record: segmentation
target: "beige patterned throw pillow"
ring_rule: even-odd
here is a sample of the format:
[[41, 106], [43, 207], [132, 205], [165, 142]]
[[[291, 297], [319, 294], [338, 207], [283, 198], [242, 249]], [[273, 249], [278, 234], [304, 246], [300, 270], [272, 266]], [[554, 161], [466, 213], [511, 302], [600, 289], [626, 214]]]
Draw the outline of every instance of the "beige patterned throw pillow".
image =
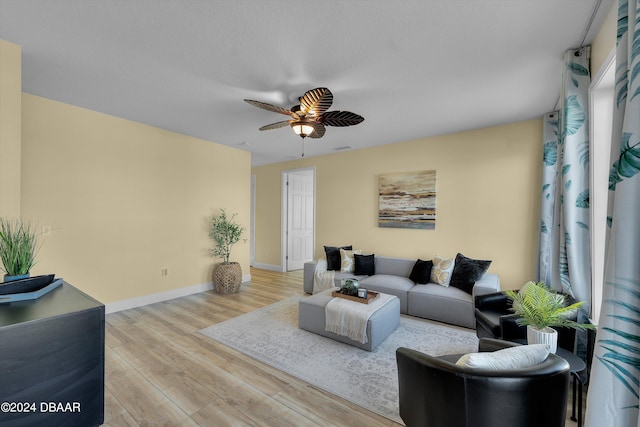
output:
[[431, 282], [436, 283], [443, 286], [448, 287], [451, 279], [452, 273], [454, 266], [454, 259], [446, 259], [435, 256], [433, 259], [433, 266], [431, 272]]
[[360, 250], [348, 250], [340, 249], [341, 261], [341, 267], [340, 272], [347, 273], [352, 273], [355, 271], [354, 254], [360, 254], [363, 252]]

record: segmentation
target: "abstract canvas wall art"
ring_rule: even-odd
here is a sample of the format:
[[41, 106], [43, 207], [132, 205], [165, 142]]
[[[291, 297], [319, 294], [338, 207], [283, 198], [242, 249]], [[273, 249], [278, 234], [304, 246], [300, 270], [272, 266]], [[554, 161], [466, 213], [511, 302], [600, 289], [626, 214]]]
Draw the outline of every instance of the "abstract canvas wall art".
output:
[[379, 227], [394, 228], [435, 229], [436, 211], [436, 170], [427, 171], [408, 172], [389, 174], [379, 175]]

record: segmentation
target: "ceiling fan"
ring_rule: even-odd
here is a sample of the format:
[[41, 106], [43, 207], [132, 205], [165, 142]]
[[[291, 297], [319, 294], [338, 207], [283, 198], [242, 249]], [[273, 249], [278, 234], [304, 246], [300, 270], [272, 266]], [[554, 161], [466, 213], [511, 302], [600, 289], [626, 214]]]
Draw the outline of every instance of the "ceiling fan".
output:
[[348, 111], [327, 111], [332, 104], [333, 100], [333, 95], [329, 89], [324, 87], [320, 87], [307, 91], [299, 100], [300, 104], [292, 107], [288, 109], [259, 101], [244, 99], [244, 101], [259, 108], [270, 111], [290, 116], [291, 119], [270, 124], [259, 128], [260, 131], [275, 129], [287, 126], [291, 127], [293, 131], [301, 137], [320, 138], [324, 135], [326, 130], [325, 126], [335, 126], [342, 127], [355, 125], [361, 123], [364, 119], [362, 116]]

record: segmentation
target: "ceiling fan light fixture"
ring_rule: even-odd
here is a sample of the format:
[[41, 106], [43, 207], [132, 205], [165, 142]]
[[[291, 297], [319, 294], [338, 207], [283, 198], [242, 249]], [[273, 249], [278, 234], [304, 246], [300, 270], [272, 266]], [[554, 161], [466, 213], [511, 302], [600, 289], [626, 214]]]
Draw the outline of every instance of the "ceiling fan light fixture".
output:
[[294, 132], [295, 133], [303, 138], [307, 137], [313, 133], [314, 129], [315, 128], [311, 125], [303, 121], [296, 121], [291, 124], [291, 127]]
[[327, 111], [333, 103], [333, 95], [329, 89], [324, 87], [319, 87], [308, 91], [301, 97], [299, 98], [300, 104], [294, 106], [289, 109], [260, 101], [244, 99], [244, 101], [256, 107], [269, 111], [289, 116], [290, 120], [284, 120], [266, 125], [259, 128], [260, 131], [276, 129], [289, 125], [293, 131], [303, 139], [307, 137], [318, 139], [323, 137], [326, 130], [326, 126], [333, 126], [342, 127], [356, 125], [362, 122], [364, 118], [357, 114], [347, 111]]

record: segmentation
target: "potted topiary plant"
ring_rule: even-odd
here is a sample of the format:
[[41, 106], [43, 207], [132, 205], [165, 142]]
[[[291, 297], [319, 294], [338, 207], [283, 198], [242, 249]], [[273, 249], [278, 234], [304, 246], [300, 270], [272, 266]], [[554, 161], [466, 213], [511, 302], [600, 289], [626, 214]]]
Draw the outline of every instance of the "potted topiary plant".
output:
[[557, 346], [557, 331], [551, 327], [566, 327], [578, 329], [591, 329], [595, 326], [591, 324], [581, 324], [571, 319], [584, 302], [577, 302], [566, 306], [565, 295], [552, 292], [547, 285], [541, 282], [531, 282], [526, 283], [520, 291], [508, 290], [504, 293], [512, 300], [512, 309], [519, 317], [517, 324], [527, 326], [527, 340], [528, 344], [545, 343], [551, 345], [551, 351], [555, 353]]
[[221, 209], [220, 213], [212, 215], [210, 219], [210, 229], [209, 234], [210, 238], [214, 240], [216, 245], [211, 251], [211, 255], [217, 257], [222, 258], [223, 262], [214, 267], [213, 274], [213, 282], [216, 292], [224, 294], [235, 293], [239, 292], [242, 279], [242, 271], [239, 263], [229, 261], [231, 249], [233, 245], [240, 241], [244, 228], [233, 220], [238, 215], [235, 213], [229, 217], [224, 209]]
[[8, 281], [17, 280], [29, 277], [31, 268], [35, 263], [35, 257], [38, 248], [37, 235], [31, 223], [27, 221], [23, 221], [19, 219], [8, 219], [0, 216], [0, 258], [5, 272], [4, 281]]

